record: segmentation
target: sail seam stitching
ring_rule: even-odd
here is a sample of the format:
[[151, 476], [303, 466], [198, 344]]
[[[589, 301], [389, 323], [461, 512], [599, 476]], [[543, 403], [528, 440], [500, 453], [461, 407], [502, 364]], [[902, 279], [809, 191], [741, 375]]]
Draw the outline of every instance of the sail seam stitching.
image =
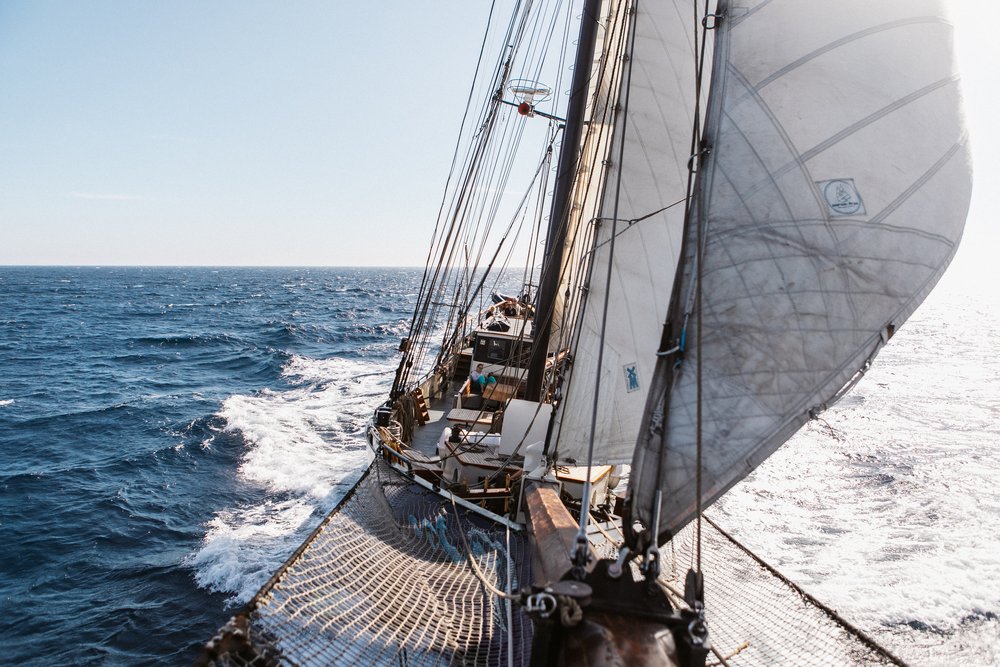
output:
[[[918, 191], [946, 165], [959, 151], [964, 143], [964, 139], [954, 144], [926, 171], [909, 187], [875, 216], [871, 218], [871, 223], [879, 223], [905, 203], [914, 193]], [[955, 244], [942, 236], [941, 240], [951, 246]]]
[[753, 90], [758, 91], [793, 70], [798, 68], [815, 59], [847, 44], [879, 33], [913, 25], [929, 23], [939, 23], [945, 25], [951, 25], [937, 17], [914, 17], [907, 19], [881, 24], [843, 37], [805, 55], [776, 71], [756, 84]]
[[845, 128], [825, 141], [801, 153], [800, 157], [803, 161], [807, 161], [838, 143], [847, 137], [862, 130], [894, 112], [940, 89], [958, 81], [958, 75], [953, 75], [934, 82], [903, 97]]

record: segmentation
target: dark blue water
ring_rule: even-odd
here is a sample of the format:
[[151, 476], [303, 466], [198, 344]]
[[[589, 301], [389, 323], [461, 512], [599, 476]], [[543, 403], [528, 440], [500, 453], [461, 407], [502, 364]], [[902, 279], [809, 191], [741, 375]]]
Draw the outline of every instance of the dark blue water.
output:
[[232, 610], [233, 592], [211, 592], [224, 586], [195, 582], [199, 566], [192, 557], [204, 549], [211, 522], [232, 509], [258, 507], [275, 498], [275, 489], [238, 473], [253, 443], [220, 412], [227, 398], [276, 395], [303, 382], [286, 370], [297, 359], [342, 359], [384, 366], [390, 360], [409, 313], [419, 272], [399, 269], [5, 268], [0, 269], [0, 528], [0, 650], [5, 664], [95, 664], [188, 663]]
[[[371, 409], [386, 395], [421, 273], [412, 269], [0, 268], [0, 664], [190, 664], [207, 638], [262, 585], [340, 498], [364, 466], [363, 428]], [[803, 431], [712, 509], [727, 528], [768, 560], [912, 664], [996, 664], [1000, 659], [1000, 486], [1000, 315], [990, 304], [935, 294], [902, 329], [851, 395]]]

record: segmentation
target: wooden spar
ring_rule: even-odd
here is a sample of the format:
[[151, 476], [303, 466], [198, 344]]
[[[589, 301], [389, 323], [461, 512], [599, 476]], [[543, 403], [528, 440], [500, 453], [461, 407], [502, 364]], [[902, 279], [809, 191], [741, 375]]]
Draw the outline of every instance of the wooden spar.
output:
[[578, 525], [563, 503], [556, 488], [536, 481], [527, 481], [524, 494], [533, 545], [532, 554], [532, 572], [536, 584], [543, 585], [560, 581], [572, 568], [570, 557], [578, 529]]

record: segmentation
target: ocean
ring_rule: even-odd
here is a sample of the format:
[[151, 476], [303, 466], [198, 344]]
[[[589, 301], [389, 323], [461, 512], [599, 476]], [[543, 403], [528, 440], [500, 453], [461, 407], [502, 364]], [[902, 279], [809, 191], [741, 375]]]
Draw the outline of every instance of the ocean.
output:
[[[399, 339], [405, 335], [420, 276], [418, 269], [19, 267], [0, 269], [0, 663], [27, 665], [190, 664], [205, 641], [260, 587], [350, 487], [366, 463], [362, 439], [365, 419], [390, 386]], [[756, 553], [913, 665], [1000, 664], [1000, 359], [1000, 319], [995, 311], [965, 295], [935, 293], [894, 338], [852, 394], [811, 424], [708, 512]]]

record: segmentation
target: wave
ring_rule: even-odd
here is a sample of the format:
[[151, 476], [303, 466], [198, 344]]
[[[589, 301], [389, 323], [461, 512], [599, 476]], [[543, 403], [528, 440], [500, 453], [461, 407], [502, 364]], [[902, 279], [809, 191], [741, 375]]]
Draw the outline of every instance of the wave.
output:
[[131, 344], [156, 347], [187, 348], [218, 344], [249, 344], [227, 334], [216, 334], [214, 335], [173, 335], [147, 336], [130, 339]]
[[225, 420], [227, 432], [238, 433], [246, 444], [237, 469], [238, 480], [248, 491], [256, 489], [263, 494], [263, 501], [231, 507], [217, 513], [209, 523], [200, 549], [188, 559], [199, 585], [211, 591], [231, 594], [230, 603], [245, 603], [304, 538], [310, 529], [331, 509], [359, 475], [368, 459], [362, 435], [371, 406], [391, 385], [391, 367], [377, 362], [340, 359], [316, 359], [295, 355], [285, 363], [281, 376], [292, 386], [280, 391], [266, 389], [252, 395], [235, 395], [226, 399], [217, 415]]
[[62, 427], [70, 428], [79, 427], [79, 419], [88, 419], [96, 417], [105, 417], [111, 414], [137, 407], [143, 399], [130, 400], [107, 405], [86, 408], [82, 408], [78, 410], [48, 414], [32, 418], [19, 423], [19, 427], [23, 429], [42, 429], [51, 423]]
[[392, 377], [388, 375], [393, 370], [391, 365], [366, 361], [348, 360], [339, 358], [329, 359], [315, 359], [299, 355], [292, 355], [282, 368], [282, 376], [300, 384], [322, 384], [322, 385], [352, 382], [356, 384], [366, 383], [358, 391], [358, 396], [366, 399], [391, 385]]
[[267, 340], [270, 345], [281, 348], [291, 345], [323, 345], [340, 351], [345, 354], [356, 350], [359, 345], [373, 345], [384, 344], [387, 349], [397, 342], [392, 340], [403, 335], [409, 324], [403, 319], [394, 319], [389, 322], [370, 322], [372, 316], [370, 312], [359, 313], [356, 309], [347, 309], [342, 312], [330, 313], [331, 317], [335, 317], [335, 324], [329, 325], [279, 321], [268, 322], [269, 331]]
[[200, 550], [186, 559], [186, 563], [195, 570], [195, 580], [198, 585], [213, 592], [232, 594], [229, 600], [229, 604], [242, 604], [249, 600], [271, 576], [276, 566], [285, 560], [289, 554], [288, 545], [296, 541], [304, 526], [310, 522], [315, 508], [302, 499], [282, 501], [267, 501], [259, 506], [219, 512], [210, 522]]

